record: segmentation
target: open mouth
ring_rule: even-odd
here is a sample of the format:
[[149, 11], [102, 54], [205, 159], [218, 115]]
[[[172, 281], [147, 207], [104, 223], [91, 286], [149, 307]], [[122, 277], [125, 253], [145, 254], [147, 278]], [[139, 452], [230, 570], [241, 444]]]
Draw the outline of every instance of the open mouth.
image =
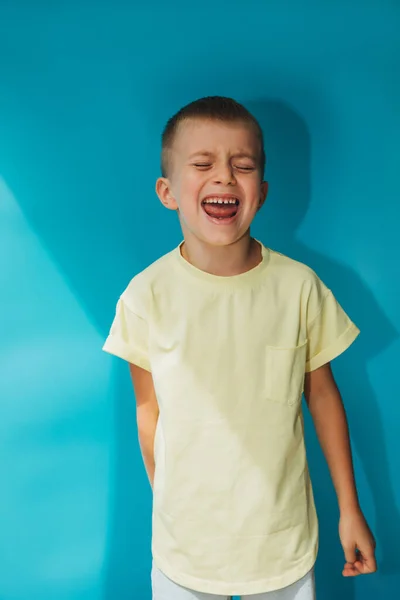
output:
[[240, 203], [237, 197], [220, 197], [216, 196], [214, 197], [209, 197], [205, 198], [202, 202], [203, 209], [208, 216], [214, 219], [222, 220], [220, 221], [231, 219], [236, 216], [239, 208]]

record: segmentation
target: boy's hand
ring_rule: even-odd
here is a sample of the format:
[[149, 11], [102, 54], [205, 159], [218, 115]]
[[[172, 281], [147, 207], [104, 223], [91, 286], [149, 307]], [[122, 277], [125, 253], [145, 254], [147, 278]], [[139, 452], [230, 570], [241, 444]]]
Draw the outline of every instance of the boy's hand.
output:
[[339, 529], [340, 539], [344, 550], [346, 562], [342, 572], [343, 576], [348, 577], [357, 576], [363, 574], [369, 574], [375, 572], [377, 569], [375, 554], [376, 543], [373, 535], [370, 530], [361, 510], [355, 510], [341, 515]]

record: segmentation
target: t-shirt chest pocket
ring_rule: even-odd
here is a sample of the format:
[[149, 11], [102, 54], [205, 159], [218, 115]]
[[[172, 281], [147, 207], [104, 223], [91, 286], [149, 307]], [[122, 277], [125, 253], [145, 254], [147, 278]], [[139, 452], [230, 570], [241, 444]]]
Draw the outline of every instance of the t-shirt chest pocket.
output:
[[301, 399], [304, 388], [306, 359], [307, 341], [299, 346], [290, 348], [270, 346], [266, 347], [266, 387], [267, 399], [273, 402], [290, 405], [297, 404]]

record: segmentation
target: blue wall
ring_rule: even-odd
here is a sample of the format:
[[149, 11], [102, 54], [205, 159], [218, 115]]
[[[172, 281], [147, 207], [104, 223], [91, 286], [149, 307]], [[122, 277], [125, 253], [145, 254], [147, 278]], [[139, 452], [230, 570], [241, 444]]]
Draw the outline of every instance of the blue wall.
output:
[[397, 598], [400, 583], [399, 544], [400, 456], [398, 440], [400, 410], [398, 376], [400, 316], [398, 305], [400, 291], [398, 258], [400, 94], [400, 4], [386, 0], [303, 2], [288, 1], [202, 2], [190, 6], [177, 2], [65, 2], [0, 2], [0, 481], [0, 597], [6, 600], [148, 600], [150, 596], [150, 492], [138, 450], [134, 399], [126, 366], [101, 352], [119, 294], [134, 274], [181, 241], [176, 215], [164, 210], [153, 191], [159, 165], [159, 136], [166, 119], [186, 102], [209, 93], [235, 96], [256, 114], [265, 130], [270, 196], [252, 231], [269, 246], [310, 264], [329, 285], [363, 333], [357, 342], [334, 366], [349, 414], [359, 490], [364, 510], [378, 539], [379, 575], [347, 581], [341, 577], [343, 558], [337, 534], [338, 517], [335, 496], [308, 417], [306, 425], [310, 460], [321, 524], [321, 549], [316, 577], [323, 600]]

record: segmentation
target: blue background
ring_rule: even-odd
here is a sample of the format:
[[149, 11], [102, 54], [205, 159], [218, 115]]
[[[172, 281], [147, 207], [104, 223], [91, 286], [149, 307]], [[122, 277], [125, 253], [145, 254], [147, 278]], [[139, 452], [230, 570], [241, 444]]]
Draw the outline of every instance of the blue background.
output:
[[334, 370], [346, 403], [351, 430], [358, 486], [363, 508], [378, 540], [379, 574], [350, 581], [342, 578], [343, 555], [337, 535], [338, 513], [334, 492], [308, 416], [306, 424], [310, 461], [321, 526], [321, 541], [316, 580], [323, 600], [396, 598], [400, 584], [399, 387], [398, 383], [400, 270], [398, 265], [400, 93], [400, 10], [398, 1], [209, 1], [193, 4], [174, 2], [69, 1], [1, 2], [0, 7], [0, 481], [0, 598], [6, 600], [149, 600], [151, 494], [138, 449], [134, 398], [126, 365], [100, 352], [120, 293], [133, 275], [179, 243], [181, 236], [177, 216], [163, 208], [153, 189], [159, 170], [160, 133], [167, 119], [183, 105], [198, 97], [217, 94], [233, 96], [255, 113], [265, 131], [270, 200], [257, 217], [252, 233], [269, 246], [309, 264], [329, 286], [363, 333], [351, 349], [335, 362]]

